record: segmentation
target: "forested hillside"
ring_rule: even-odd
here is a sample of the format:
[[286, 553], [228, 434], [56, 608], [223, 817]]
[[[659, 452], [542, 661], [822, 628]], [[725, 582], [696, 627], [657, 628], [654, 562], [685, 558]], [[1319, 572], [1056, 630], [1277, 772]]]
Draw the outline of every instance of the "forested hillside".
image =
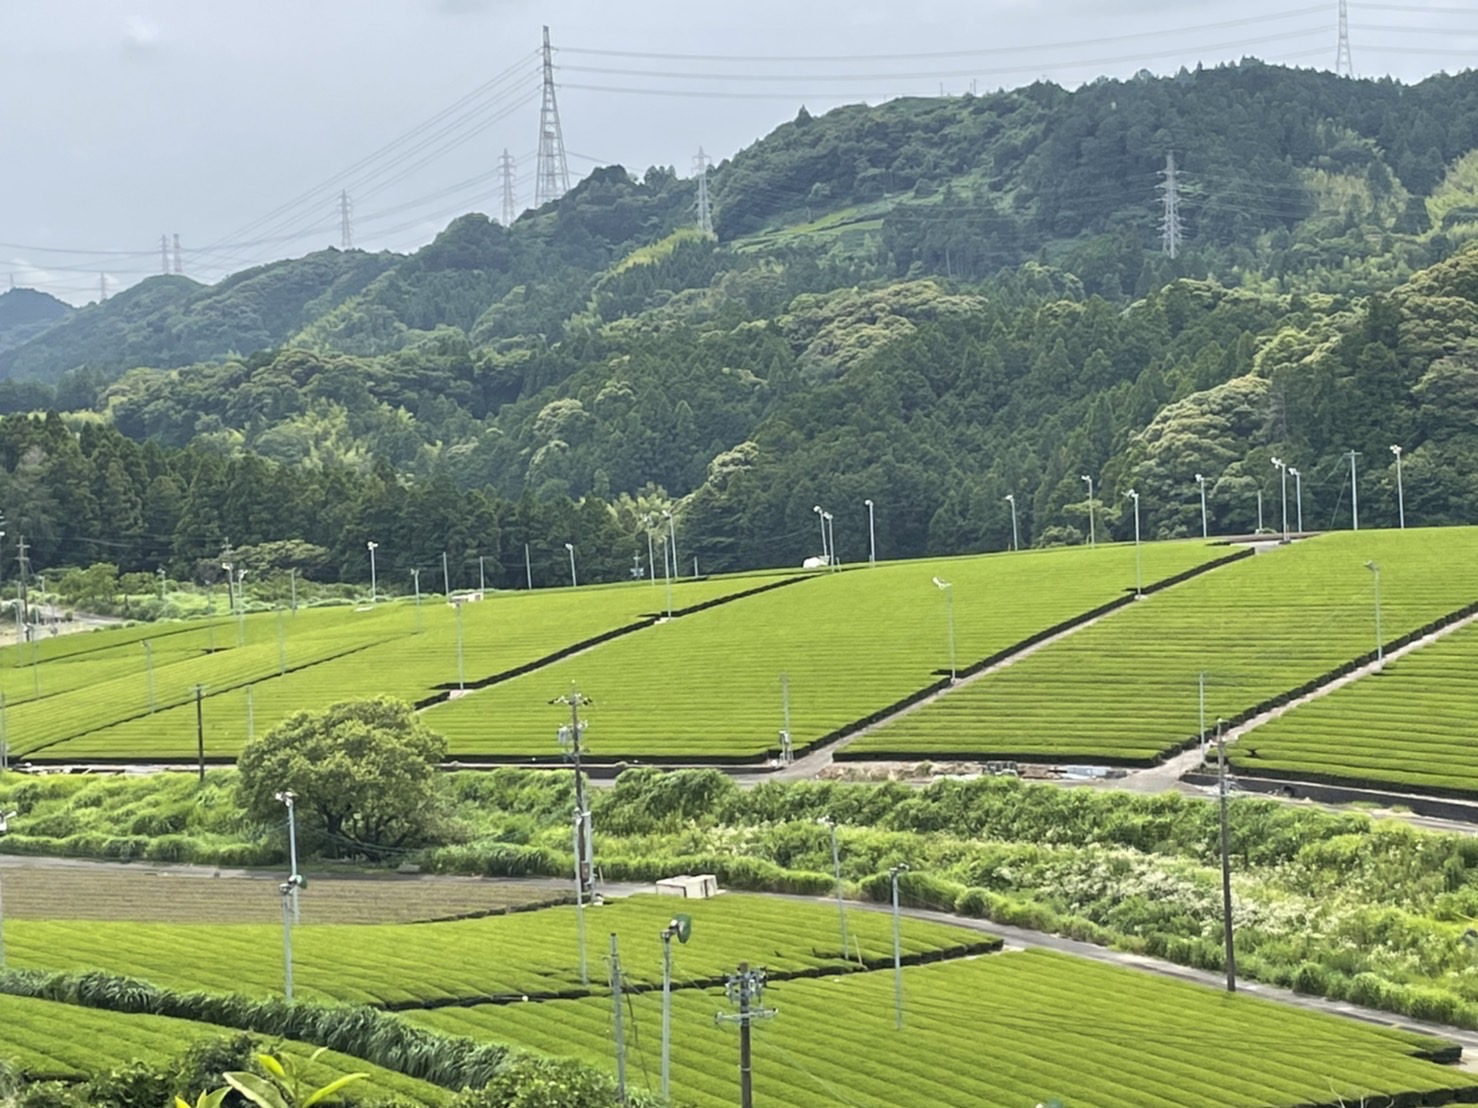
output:
[[[0, 427], [0, 504], [35, 537], [38, 563], [84, 563], [100, 553], [87, 545], [109, 519], [109, 559], [130, 570], [203, 565], [220, 545], [307, 541], [314, 574], [363, 576], [363, 542], [375, 536], [394, 573], [500, 550], [499, 584], [523, 584], [523, 543], [548, 577], [568, 540], [605, 558], [580, 578], [619, 577], [646, 548], [642, 516], [674, 509], [682, 549], [706, 570], [792, 562], [818, 551], [814, 505], [835, 511], [840, 556], [866, 557], [866, 498], [877, 504], [880, 556], [1001, 548], [1010, 541], [1013, 493], [1025, 542], [1084, 542], [1090, 514], [1084, 475], [1093, 476], [1098, 534], [1130, 535], [1126, 490], [1140, 491], [1148, 535], [1199, 532], [1198, 472], [1206, 476], [1212, 528], [1238, 531], [1278, 522], [1277, 455], [1298, 466], [1308, 527], [1349, 523], [1348, 450], [1359, 451], [1361, 524], [1395, 522], [1391, 443], [1403, 445], [1408, 521], [1471, 521], [1478, 509], [1478, 253], [1466, 247], [1478, 225], [1478, 73], [1403, 86], [1248, 64], [1172, 76], [885, 104], [797, 118], [713, 170], [717, 235], [692, 229], [693, 182], [654, 168], [638, 179], [613, 166], [510, 228], [468, 214], [411, 257], [330, 251], [248, 272], [212, 288], [156, 277], [1, 354], [0, 412], [55, 406], [72, 417]], [[1156, 183], [1170, 153], [1183, 171], [1184, 248], [1172, 259], [1160, 251]]]

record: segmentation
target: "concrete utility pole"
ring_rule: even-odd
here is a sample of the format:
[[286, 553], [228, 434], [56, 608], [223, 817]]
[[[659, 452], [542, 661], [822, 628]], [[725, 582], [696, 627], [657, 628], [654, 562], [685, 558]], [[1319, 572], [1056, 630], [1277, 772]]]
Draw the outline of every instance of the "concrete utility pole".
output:
[[1358, 531], [1358, 497], [1357, 480], [1356, 459], [1361, 455], [1352, 449], [1346, 453], [1350, 463], [1350, 471], [1352, 506], [1352, 530]]
[[698, 190], [696, 204], [697, 225], [700, 231], [707, 233], [713, 233], [712, 213], [708, 187], [708, 171], [711, 161], [701, 147], [694, 159], [694, 172], [698, 182]]
[[540, 115], [540, 133], [536, 166], [534, 203], [536, 208], [563, 196], [570, 188], [569, 173], [557, 104], [552, 50], [548, 25], [543, 27], [542, 58], [542, 99]]
[[736, 973], [728, 978], [726, 989], [729, 1001], [737, 1008], [737, 1013], [719, 1013], [715, 1020], [720, 1023], [738, 1023], [740, 1032], [740, 1108], [753, 1108], [751, 1026], [757, 1020], [773, 1018], [777, 1013], [775, 1009], [767, 1009], [761, 1006], [761, 998], [765, 980], [764, 970], [751, 970], [747, 962], [741, 962]]
[[18, 595], [19, 603], [18, 612], [21, 622], [20, 629], [26, 641], [30, 641], [32, 637], [28, 603], [28, 553], [29, 546], [21, 534], [17, 540], [18, 556]]
[[567, 706], [570, 711], [570, 723], [559, 727], [557, 737], [573, 767], [576, 808], [579, 828], [576, 849], [577, 882], [581, 896], [589, 896], [594, 892], [593, 869], [593, 854], [590, 813], [586, 792], [581, 760], [583, 754], [582, 739], [587, 722], [580, 719], [580, 708], [594, 703], [573, 687], [570, 693], [550, 701], [553, 705]]
[[1178, 256], [1183, 241], [1183, 229], [1179, 212], [1179, 176], [1173, 152], [1167, 155], [1165, 170], [1160, 171], [1163, 180], [1157, 187], [1162, 197], [1163, 212], [1161, 224], [1163, 253], [1174, 259]]
[[515, 160], [506, 147], [498, 161], [502, 177], [502, 222], [505, 227], [510, 227], [518, 215], [515, 192]]

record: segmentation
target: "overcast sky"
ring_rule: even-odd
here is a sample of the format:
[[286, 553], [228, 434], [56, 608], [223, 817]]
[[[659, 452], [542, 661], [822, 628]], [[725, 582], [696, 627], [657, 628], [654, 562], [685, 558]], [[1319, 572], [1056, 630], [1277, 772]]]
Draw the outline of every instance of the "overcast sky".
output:
[[[605, 162], [672, 165], [687, 175], [699, 146], [720, 161], [794, 115], [801, 102], [814, 112], [856, 100], [1015, 86], [1045, 76], [1070, 86], [1103, 73], [1122, 76], [1251, 56], [1324, 69], [1334, 65], [1336, 1], [994, 0], [746, 0], [742, 3], [599, 0], [0, 0], [0, 272], [78, 303], [97, 298], [101, 271], [112, 293], [160, 269], [160, 233], [181, 235], [185, 273], [208, 281], [250, 264], [339, 243], [339, 191], [352, 194], [356, 246], [412, 250], [462, 210], [501, 213], [498, 159], [506, 147], [517, 161], [521, 206], [531, 203], [539, 114], [540, 24], [549, 23], [556, 54], [560, 112], [574, 179]], [[1437, 70], [1457, 71], [1478, 56], [1478, 8], [1463, 0], [1361, 11], [1362, 0], [1350, 0], [1353, 61], [1359, 76], [1391, 74], [1411, 82]], [[461, 101], [461, 107], [389, 150], [386, 146]]]

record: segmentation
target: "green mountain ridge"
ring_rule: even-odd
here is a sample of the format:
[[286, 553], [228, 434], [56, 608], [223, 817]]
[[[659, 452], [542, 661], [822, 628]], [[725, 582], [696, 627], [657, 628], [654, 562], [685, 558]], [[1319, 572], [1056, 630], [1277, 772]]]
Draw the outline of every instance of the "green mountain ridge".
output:
[[[302, 469], [309, 484], [351, 481], [364, 502], [339, 509], [348, 534], [369, 534], [393, 487], [475, 490], [512, 534], [584, 523], [645, 554], [640, 514], [677, 503], [685, 544], [712, 570], [789, 562], [816, 552], [814, 505], [838, 505], [839, 550], [865, 550], [864, 498], [880, 505], [883, 556], [998, 548], [1011, 541], [1007, 493], [1016, 498], [1024, 541], [1046, 543], [1133, 535], [1125, 491], [1140, 490], [1148, 535], [1199, 533], [1198, 471], [1208, 477], [1210, 527], [1244, 532], [1275, 517], [1273, 455], [1296, 459], [1308, 518], [1325, 527], [1349, 518], [1346, 450], [1362, 452], [1361, 522], [1396, 522], [1390, 442], [1406, 448], [1408, 514], [1427, 523], [1472, 519], [1478, 504], [1477, 310], [1478, 148], [1478, 74], [1434, 77], [1414, 87], [1248, 63], [1163, 78], [1097, 82], [1072, 92], [1041, 84], [988, 96], [909, 100], [797, 118], [713, 170], [717, 235], [692, 228], [695, 185], [666, 170], [599, 169], [563, 198], [505, 228], [478, 214], [462, 216], [412, 256], [323, 253], [245, 273], [212, 289], [158, 277], [0, 356], [0, 368], [60, 376], [56, 403], [153, 446]], [[288, 511], [232, 525], [232, 541], [258, 543], [315, 535], [349, 574], [363, 555]], [[1185, 249], [1173, 259], [1160, 252], [1156, 184], [1171, 152], [1184, 172]], [[206, 520], [183, 542], [162, 508], [154, 557], [204, 558]], [[0, 382], [0, 411], [35, 407], [31, 391]]]

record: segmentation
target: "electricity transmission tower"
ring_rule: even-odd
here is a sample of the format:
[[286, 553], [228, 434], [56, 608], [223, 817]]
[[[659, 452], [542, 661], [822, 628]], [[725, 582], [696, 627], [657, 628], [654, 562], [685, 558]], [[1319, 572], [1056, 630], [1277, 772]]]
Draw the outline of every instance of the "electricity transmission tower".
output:
[[339, 207], [341, 238], [341, 249], [345, 251], [351, 250], [353, 246], [352, 227], [352, 203], [346, 190], [341, 190], [341, 195], [339, 199]]
[[1339, 0], [1338, 11], [1338, 27], [1337, 50], [1335, 66], [1336, 75], [1354, 76], [1348, 29], [1348, 0]]
[[1159, 172], [1163, 179], [1157, 187], [1162, 196], [1163, 212], [1161, 224], [1162, 238], [1162, 251], [1172, 259], [1177, 258], [1183, 239], [1183, 229], [1180, 217], [1180, 182], [1173, 152], [1167, 155], [1166, 168]]
[[182, 251], [180, 237], [176, 232], [173, 236], [173, 272], [178, 275], [183, 274]]
[[515, 161], [506, 147], [499, 161], [502, 174], [502, 222], [505, 227], [511, 226], [517, 215], [515, 192]]
[[161, 262], [161, 273], [167, 276], [170, 272], [170, 265], [168, 243], [168, 236], [162, 232], [160, 238]]
[[543, 90], [540, 117], [540, 134], [537, 157], [534, 205], [538, 207], [565, 194], [570, 188], [568, 167], [557, 105], [549, 28], [543, 26], [542, 79]]
[[694, 171], [698, 181], [698, 191], [696, 204], [697, 224], [699, 229], [707, 234], [713, 232], [711, 204], [708, 189], [708, 171], [711, 161], [701, 147], [694, 159]]

